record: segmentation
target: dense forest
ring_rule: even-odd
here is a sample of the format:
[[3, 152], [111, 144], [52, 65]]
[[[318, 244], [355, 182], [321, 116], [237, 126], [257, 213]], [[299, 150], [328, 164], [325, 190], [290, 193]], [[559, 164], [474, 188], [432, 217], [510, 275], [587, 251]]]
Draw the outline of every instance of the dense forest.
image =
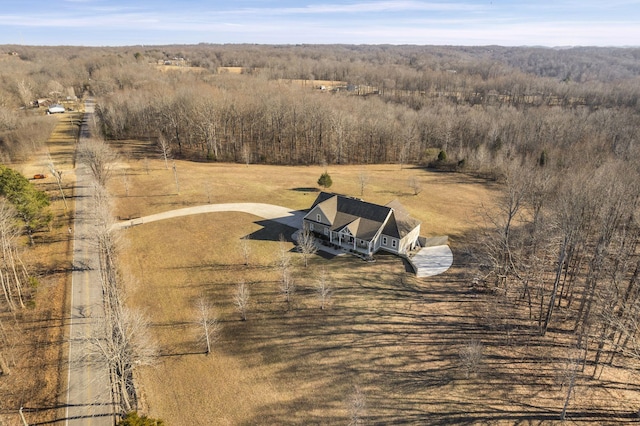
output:
[[0, 147], [3, 161], [11, 161], [36, 148], [51, 127], [42, 110], [32, 105], [40, 97], [56, 101], [77, 95], [94, 96], [102, 135], [108, 140], [145, 139], [158, 145], [158, 150], [183, 159], [292, 165], [390, 163], [411, 164], [470, 174], [498, 181], [504, 191], [497, 210], [486, 212], [486, 228], [473, 243], [469, 280], [478, 291], [487, 291], [500, 301], [493, 324], [506, 333], [525, 332], [543, 336], [552, 329], [571, 333], [583, 371], [596, 376], [605, 363], [640, 361], [640, 250], [640, 154], [640, 48], [566, 48], [371, 46], [283, 46], [202, 44], [194, 46], [141, 46], [105, 48], [3, 46], [0, 70]]
[[[17, 53], [3, 60], [0, 124], [4, 145], [10, 145], [18, 136], [9, 137], [6, 132], [16, 132], [15, 106], [27, 106], [36, 98], [89, 93], [97, 98], [105, 135], [109, 138], [164, 138], [178, 156], [223, 161], [245, 161], [280, 164], [411, 162], [427, 163], [435, 158], [433, 149], [446, 151], [449, 159], [476, 170], [490, 169], [512, 155], [537, 156], [544, 152], [556, 163], [579, 146], [581, 151], [610, 152], [616, 157], [633, 151], [640, 85], [640, 49], [579, 48], [562, 50], [536, 48], [376, 46], [230, 46], [202, 45], [186, 46], [111, 48], [46, 48], [6, 46], [6, 51]], [[185, 64], [191, 72], [166, 72], [171, 66], [157, 66], [165, 62]], [[223, 67], [241, 67], [242, 75], [228, 74]]]

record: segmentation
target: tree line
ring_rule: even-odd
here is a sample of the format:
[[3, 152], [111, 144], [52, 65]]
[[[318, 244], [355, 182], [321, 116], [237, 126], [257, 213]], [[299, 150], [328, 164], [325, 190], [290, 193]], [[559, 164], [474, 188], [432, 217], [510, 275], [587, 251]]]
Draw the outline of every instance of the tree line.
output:
[[542, 155], [537, 161], [514, 161], [505, 168], [504, 188], [496, 209], [486, 212], [486, 231], [479, 237], [478, 256], [481, 268], [474, 284], [490, 290], [506, 309], [501, 329], [507, 333], [519, 328], [541, 336], [552, 330], [568, 334], [571, 346], [578, 351], [577, 361], [582, 371], [598, 378], [604, 365], [614, 365], [619, 356], [639, 362], [640, 336], [637, 319], [640, 310], [640, 257], [638, 251], [640, 240], [639, 212], [640, 200], [640, 168], [637, 161], [600, 155], [558, 165], [549, 165]]

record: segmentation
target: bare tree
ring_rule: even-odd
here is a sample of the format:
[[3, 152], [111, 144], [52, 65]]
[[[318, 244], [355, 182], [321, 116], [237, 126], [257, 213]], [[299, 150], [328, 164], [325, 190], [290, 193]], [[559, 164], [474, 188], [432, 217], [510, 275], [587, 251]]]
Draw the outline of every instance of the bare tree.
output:
[[562, 385], [567, 387], [567, 392], [564, 401], [563, 408], [560, 415], [560, 420], [564, 422], [570, 401], [575, 389], [575, 384], [579, 369], [580, 369], [580, 360], [578, 355], [572, 353], [572, 356], [568, 357], [562, 371], [563, 376], [563, 380]]
[[88, 360], [95, 356], [102, 357], [109, 367], [115, 400], [121, 411], [126, 412], [137, 410], [137, 396], [133, 381], [133, 371], [134, 367], [152, 365], [157, 358], [157, 347], [151, 338], [148, 322], [142, 313], [126, 308], [121, 305], [119, 309], [105, 312], [105, 317], [96, 324], [97, 328], [91, 341], [93, 349], [85, 354]]
[[288, 269], [283, 271], [283, 274], [280, 287], [280, 292], [283, 296], [287, 304], [288, 311], [291, 307], [292, 300], [296, 290], [295, 284], [290, 270]]
[[8, 365], [8, 364], [4, 358], [4, 357], [1, 351], [0, 354], [0, 375], [10, 375], [11, 373], [11, 371]]
[[323, 268], [320, 273], [320, 274], [316, 283], [316, 289], [318, 297], [320, 301], [320, 307], [323, 311], [328, 304], [331, 297], [332, 291], [331, 287], [328, 281], [326, 270]]
[[360, 387], [356, 385], [353, 392], [349, 397], [348, 401], [349, 419], [349, 426], [360, 426], [364, 424], [366, 416], [366, 398]]
[[175, 181], [177, 194], [180, 194], [180, 189], [178, 177], [177, 168], [175, 161], [173, 161], [172, 168], [174, 175], [174, 179]]
[[133, 371], [135, 367], [152, 364], [157, 357], [157, 348], [148, 329], [148, 323], [143, 313], [126, 308], [123, 301], [124, 295], [122, 278], [118, 265], [117, 235], [112, 227], [113, 221], [110, 211], [110, 198], [107, 190], [96, 182], [93, 207], [96, 224], [95, 232], [92, 236], [95, 240], [98, 250], [99, 269], [103, 298], [103, 316], [97, 324], [91, 341], [94, 349], [85, 355], [90, 359], [98, 355], [107, 364], [115, 402], [121, 412], [128, 412], [137, 409], [137, 396], [134, 385]]
[[298, 232], [298, 250], [302, 255], [305, 267], [309, 266], [308, 265], [308, 258], [318, 251], [313, 233], [305, 223], [302, 230]]
[[477, 340], [472, 340], [463, 346], [460, 350], [459, 354], [461, 365], [465, 372], [465, 377], [468, 378], [473, 373], [477, 373], [479, 367], [482, 362], [483, 356], [483, 346], [481, 342]]
[[505, 170], [506, 183], [504, 187], [504, 191], [497, 204], [497, 212], [489, 213], [487, 217], [492, 226], [485, 240], [486, 251], [492, 264], [496, 287], [503, 287], [506, 295], [510, 277], [519, 277], [521, 265], [516, 261], [514, 252], [513, 229], [519, 220], [526, 202], [530, 187], [530, 181], [523, 175], [521, 166], [512, 162]]
[[247, 317], [247, 313], [249, 305], [250, 299], [250, 293], [249, 289], [247, 285], [243, 280], [236, 285], [233, 301], [237, 311], [241, 314], [242, 321], [246, 321]]
[[247, 167], [248, 167], [251, 162], [252, 154], [250, 146], [248, 144], [244, 144], [242, 148], [242, 156], [245, 163]]
[[276, 261], [278, 267], [281, 271], [283, 275], [290, 268], [291, 264], [291, 256], [289, 251], [288, 244], [284, 236], [281, 233], [279, 237], [278, 250], [278, 256]]
[[207, 203], [210, 204], [211, 204], [211, 186], [209, 181], [205, 181], [205, 183], [204, 184], [207, 197]]
[[0, 198], [0, 285], [9, 310], [15, 310], [17, 305], [24, 308], [24, 301], [23, 288], [29, 277], [26, 268], [21, 259], [18, 250], [21, 230], [16, 220], [17, 214], [14, 208], [5, 200]]
[[5, 358], [5, 353], [4, 355], [6, 349], [5, 345], [8, 341], [7, 333], [1, 320], [0, 323], [0, 375], [10, 375], [11, 373], [8, 362]]
[[49, 170], [56, 180], [61, 196], [63, 200], [65, 210], [69, 209], [68, 208], [66, 200], [63, 189], [61, 184], [62, 180], [62, 171], [56, 169], [51, 158], [49, 158], [49, 161], [48, 166]]
[[363, 196], [364, 194], [365, 189], [369, 181], [369, 176], [365, 171], [361, 171], [359, 175], [359, 182], [360, 196]]
[[420, 181], [416, 176], [413, 176], [409, 178], [408, 185], [413, 191], [414, 195], [418, 195], [422, 190], [422, 185]]
[[246, 235], [240, 239], [240, 250], [243, 258], [244, 264], [245, 266], [249, 266], [251, 254], [251, 247], [250, 243], [251, 239], [250, 235]]
[[16, 91], [21, 102], [24, 107], [28, 108], [31, 103], [33, 99], [33, 91], [30, 83], [23, 79], [16, 83]]
[[162, 134], [158, 136], [156, 144], [163, 158], [165, 164], [165, 168], [168, 170], [169, 169], [168, 160], [172, 158], [171, 146], [168, 140], [167, 140]]
[[124, 189], [125, 189], [125, 196], [128, 197], [129, 195], [129, 182], [127, 174], [126, 169], [123, 169], [122, 177]]
[[106, 142], [96, 138], [92, 138], [84, 141], [79, 150], [81, 160], [88, 165], [95, 180], [102, 186], [104, 186], [111, 175], [112, 169], [117, 159], [116, 153], [108, 146]]
[[206, 353], [208, 356], [211, 352], [212, 344], [216, 342], [219, 337], [219, 335], [221, 328], [219, 321], [215, 316], [209, 302], [203, 297], [196, 301], [197, 323], [200, 329], [201, 336], [199, 340], [205, 344]]

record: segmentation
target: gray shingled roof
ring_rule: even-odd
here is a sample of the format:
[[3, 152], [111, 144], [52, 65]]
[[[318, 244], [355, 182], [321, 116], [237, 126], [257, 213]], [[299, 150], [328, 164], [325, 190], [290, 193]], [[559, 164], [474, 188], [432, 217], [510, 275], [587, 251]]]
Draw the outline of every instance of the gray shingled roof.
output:
[[394, 212], [386, 223], [383, 233], [392, 237], [403, 238], [420, 223], [410, 216], [398, 201], [393, 201], [385, 206], [371, 203], [355, 198], [332, 193], [320, 192], [310, 209], [318, 206], [332, 223], [331, 230], [340, 231], [345, 227], [349, 227], [350, 232], [360, 239], [369, 240], [374, 237], [386, 220], [390, 213]]
[[[405, 236], [418, 226], [420, 223], [416, 218], [411, 217], [407, 211], [398, 200], [393, 200], [385, 206], [392, 208], [394, 212], [394, 216], [395, 220], [390, 220], [385, 227], [384, 234], [401, 238]], [[388, 230], [395, 233], [387, 233], [387, 228], [392, 227]]]

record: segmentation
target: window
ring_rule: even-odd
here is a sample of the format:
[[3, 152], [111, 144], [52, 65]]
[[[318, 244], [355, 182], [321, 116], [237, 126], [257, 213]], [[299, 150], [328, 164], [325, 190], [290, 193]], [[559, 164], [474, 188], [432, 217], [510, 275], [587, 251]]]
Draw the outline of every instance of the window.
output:
[[309, 231], [314, 231], [314, 225], [313, 223], [309, 223]]
[[329, 231], [328, 227], [325, 227], [324, 230], [324, 235], [329, 235]]
[[382, 244], [386, 246], [387, 244], [387, 237], [385, 236], [383, 236], [382, 240]]
[[317, 222], [321, 222], [321, 215], [319, 214], [316, 215]]
[[397, 240], [396, 239], [392, 239], [392, 247], [395, 248], [396, 248], [397, 244]]

